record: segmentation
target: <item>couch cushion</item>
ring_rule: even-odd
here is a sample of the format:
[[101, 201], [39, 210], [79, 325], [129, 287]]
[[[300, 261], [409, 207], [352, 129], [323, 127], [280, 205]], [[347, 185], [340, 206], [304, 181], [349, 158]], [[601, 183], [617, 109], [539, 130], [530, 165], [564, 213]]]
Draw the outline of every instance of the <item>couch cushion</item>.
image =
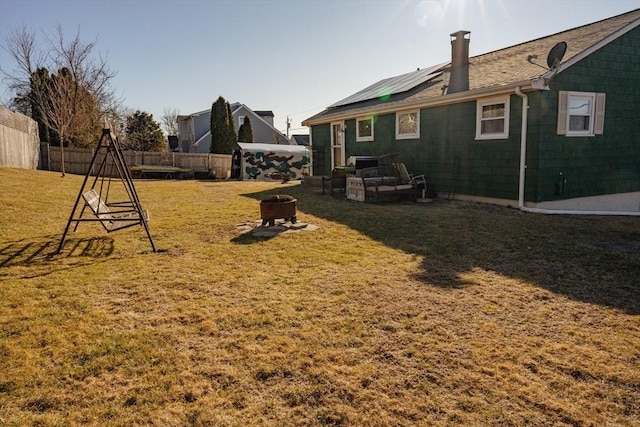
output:
[[414, 187], [410, 184], [399, 184], [401, 185], [396, 185], [395, 188], [397, 191], [401, 191], [410, 190]]

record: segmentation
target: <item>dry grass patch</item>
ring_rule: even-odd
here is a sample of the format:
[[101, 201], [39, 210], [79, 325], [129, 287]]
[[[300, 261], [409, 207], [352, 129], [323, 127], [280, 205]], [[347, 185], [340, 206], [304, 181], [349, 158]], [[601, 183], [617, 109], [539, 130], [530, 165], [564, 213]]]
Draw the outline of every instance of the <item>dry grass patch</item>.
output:
[[[533, 425], [636, 425], [640, 414], [640, 293], [637, 277], [640, 258], [640, 218], [566, 217], [533, 215], [506, 208], [460, 203], [366, 205], [320, 195], [293, 184], [197, 181], [135, 181], [143, 204], [151, 213], [151, 231], [160, 253], [153, 253], [141, 227], [106, 235], [97, 224], [82, 224], [58, 256], [55, 252], [82, 177], [0, 168], [0, 424], [7, 425]], [[299, 221], [319, 225], [319, 230], [279, 235], [272, 238], [241, 237], [236, 225], [259, 218], [258, 199], [278, 192], [298, 197]]]

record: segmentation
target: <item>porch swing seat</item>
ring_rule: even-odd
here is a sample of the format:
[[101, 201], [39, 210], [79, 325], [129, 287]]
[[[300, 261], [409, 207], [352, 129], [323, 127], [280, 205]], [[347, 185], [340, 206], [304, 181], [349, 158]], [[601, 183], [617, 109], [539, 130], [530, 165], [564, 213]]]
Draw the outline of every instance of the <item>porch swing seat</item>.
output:
[[[105, 202], [101, 198], [99, 195], [93, 188], [82, 195], [87, 205], [92, 211], [96, 217], [100, 219], [100, 222], [107, 232], [110, 232], [135, 225], [142, 223], [137, 211], [116, 212], [112, 212]], [[149, 218], [148, 211], [144, 210], [143, 214], [146, 222]]]

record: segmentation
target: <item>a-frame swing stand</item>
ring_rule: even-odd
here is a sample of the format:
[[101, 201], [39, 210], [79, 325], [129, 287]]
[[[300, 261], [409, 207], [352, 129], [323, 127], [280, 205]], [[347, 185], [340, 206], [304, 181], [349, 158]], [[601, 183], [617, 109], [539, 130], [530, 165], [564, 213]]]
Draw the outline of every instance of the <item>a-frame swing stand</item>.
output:
[[[156, 249], [148, 225], [148, 214], [142, 208], [128, 167], [117, 139], [109, 129], [105, 127], [77, 197], [56, 253], [60, 253], [71, 225], [75, 224], [74, 229], [75, 233], [80, 222], [88, 221], [99, 222], [108, 233], [137, 225], [143, 225], [154, 253]], [[118, 196], [126, 194], [127, 200], [122, 201], [110, 202], [109, 197], [112, 182], [121, 183], [124, 189]], [[88, 208], [91, 212], [91, 216], [83, 216]], [[79, 215], [75, 216], [81, 203], [82, 205]], [[92, 183], [88, 185], [91, 175], [94, 175]], [[97, 165], [97, 172], [92, 173]]]

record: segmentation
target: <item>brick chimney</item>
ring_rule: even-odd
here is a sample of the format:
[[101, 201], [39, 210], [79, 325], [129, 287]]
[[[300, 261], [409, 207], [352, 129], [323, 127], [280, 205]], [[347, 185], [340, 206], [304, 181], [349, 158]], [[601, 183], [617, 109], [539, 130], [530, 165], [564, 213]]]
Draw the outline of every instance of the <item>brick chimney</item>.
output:
[[451, 73], [447, 93], [450, 94], [469, 90], [469, 48], [470, 38], [466, 37], [471, 32], [462, 30], [451, 34], [452, 55], [451, 60]]

